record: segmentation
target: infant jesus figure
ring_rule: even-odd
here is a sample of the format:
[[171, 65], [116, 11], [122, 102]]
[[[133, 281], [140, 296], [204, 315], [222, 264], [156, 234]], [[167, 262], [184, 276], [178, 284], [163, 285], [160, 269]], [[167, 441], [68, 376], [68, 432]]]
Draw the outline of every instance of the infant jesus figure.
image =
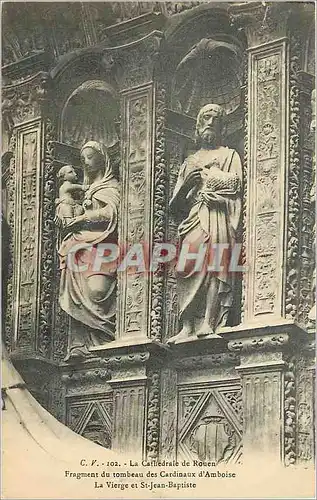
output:
[[58, 171], [58, 178], [61, 183], [59, 190], [59, 198], [55, 200], [56, 210], [56, 215], [55, 222], [63, 227], [75, 217], [83, 214], [84, 210], [82, 206], [82, 193], [87, 190], [89, 186], [76, 183], [77, 179], [77, 175], [72, 165], [65, 165]]

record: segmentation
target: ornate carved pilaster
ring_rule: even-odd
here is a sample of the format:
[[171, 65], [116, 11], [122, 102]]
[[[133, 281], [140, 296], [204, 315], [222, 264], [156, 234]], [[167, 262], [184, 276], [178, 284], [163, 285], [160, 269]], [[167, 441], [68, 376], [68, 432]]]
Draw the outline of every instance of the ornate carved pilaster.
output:
[[303, 304], [307, 301], [309, 246], [307, 234], [311, 225], [308, 220], [305, 193], [309, 174], [308, 155], [302, 152], [301, 141], [302, 128], [301, 119], [301, 102], [299, 81], [301, 40], [291, 25], [292, 16], [301, 14], [301, 7], [275, 3], [236, 4], [230, 8], [233, 22], [246, 31], [248, 42], [248, 106], [247, 171], [245, 233], [246, 266], [244, 296], [244, 322], [265, 321], [286, 318], [304, 323], [308, 307]]
[[299, 302], [297, 314], [297, 320], [302, 325], [306, 325], [309, 321], [309, 314], [314, 302], [314, 295], [312, 292], [313, 281], [314, 253], [314, 208], [311, 201], [311, 196], [314, 190], [313, 153], [314, 146], [313, 141], [313, 133], [311, 130], [312, 112], [311, 105], [311, 94], [313, 87], [313, 80], [311, 75], [300, 71], [297, 75], [299, 90], [300, 118], [300, 155], [301, 169], [300, 178], [301, 182], [299, 199], [300, 201], [300, 223], [299, 252], [300, 272], [299, 295]]
[[[123, 195], [121, 205], [121, 218], [122, 224], [119, 235], [120, 239], [119, 244], [131, 247], [135, 244], [147, 246], [151, 240], [151, 225], [152, 203], [151, 195], [152, 189], [152, 146], [153, 138], [152, 133], [153, 85], [148, 83], [145, 87], [123, 93], [123, 108], [124, 136], [129, 137], [129, 141], [124, 144], [122, 174]], [[149, 294], [151, 277], [144, 272], [133, 275], [130, 268], [129, 272], [119, 272], [119, 297], [121, 316], [117, 324], [117, 333], [119, 338], [135, 336], [147, 336], [149, 329]]]
[[[115, 71], [122, 96], [121, 105], [121, 124], [123, 137], [128, 137], [129, 141], [122, 141], [122, 157], [121, 173], [123, 198], [121, 204], [121, 222], [119, 228], [119, 244], [125, 254], [135, 243], [143, 253], [144, 258], [148, 263], [149, 253], [154, 241], [163, 241], [165, 233], [165, 220], [164, 216], [165, 198], [165, 178], [166, 174], [164, 124], [165, 93], [164, 86], [153, 83], [155, 61], [161, 38], [161, 32], [154, 31], [135, 41], [122, 45], [118, 49], [114, 47], [106, 50], [115, 57]], [[153, 276], [145, 270], [137, 270], [133, 273], [130, 266], [128, 272], [118, 272], [118, 286], [119, 296], [118, 309], [120, 313], [117, 323], [117, 338], [140, 337], [154, 337], [159, 340], [162, 336], [163, 294], [163, 277], [158, 273]], [[126, 27], [135, 36], [143, 27], [138, 25], [139, 20], [130, 20], [127, 26], [117, 25], [111, 36], [121, 40], [121, 36], [126, 36]]]
[[49, 358], [50, 352], [52, 317], [52, 292], [54, 273], [54, 232], [52, 228], [55, 192], [54, 186], [55, 178], [50, 163], [47, 143], [55, 138], [54, 126], [50, 117], [51, 102], [49, 98], [50, 80], [48, 73], [41, 72], [16, 84], [4, 87], [3, 92], [4, 99], [3, 106], [7, 127], [13, 127], [11, 145], [14, 137], [15, 147], [11, 161], [15, 168], [10, 174], [8, 194], [11, 200], [10, 187], [14, 182], [15, 197], [11, 201], [12, 205], [10, 224], [11, 235], [14, 231], [14, 245], [12, 281], [9, 285], [9, 293], [13, 293], [13, 304], [11, 346], [13, 350], [39, 354]]

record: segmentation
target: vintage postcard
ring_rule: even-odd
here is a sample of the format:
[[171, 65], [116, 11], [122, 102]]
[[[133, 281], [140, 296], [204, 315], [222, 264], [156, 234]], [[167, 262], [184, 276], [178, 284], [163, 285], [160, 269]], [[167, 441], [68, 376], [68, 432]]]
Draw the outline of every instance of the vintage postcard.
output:
[[315, 498], [315, 333], [316, 327], [315, 188], [315, 3], [307, 1], [195, 1], [175, 2], [47, 1], [1, 2], [2, 65], [2, 499], [187, 498]]

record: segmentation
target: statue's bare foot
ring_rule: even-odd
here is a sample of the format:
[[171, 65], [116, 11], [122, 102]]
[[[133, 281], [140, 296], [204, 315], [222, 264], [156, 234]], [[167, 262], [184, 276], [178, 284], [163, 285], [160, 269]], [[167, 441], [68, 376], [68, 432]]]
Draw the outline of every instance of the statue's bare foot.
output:
[[197, 337], [200, 338], [206, 337], [214, 334], [214, 329], [208, 324], [203, 324], [197, 333]]
[[167, 340], [167, 343], [170, 344], [174, 344], [182, 340], [188, 339], [191, 335], [192, 337], [192, 327], [185, 325], [180, 332], [176, 335]]
[[88, 349], [86, 348], [74, 348], [70, 350], [70, 351], [64, 359], [65, 362], [80, 361], [91, 357], [92, 355]]

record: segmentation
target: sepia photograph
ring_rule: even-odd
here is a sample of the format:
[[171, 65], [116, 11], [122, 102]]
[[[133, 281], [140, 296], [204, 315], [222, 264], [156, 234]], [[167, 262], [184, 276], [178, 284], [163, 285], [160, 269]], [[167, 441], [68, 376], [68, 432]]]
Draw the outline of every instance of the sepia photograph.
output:
[[1, 1], [2, 108], [1, 187], [2, 323], [2, 499], [121, 499], [315, 498], [316, 165], [315, 38], [316, 13], [313, 1], [199, 1], [178, 2], [90, 1]]

